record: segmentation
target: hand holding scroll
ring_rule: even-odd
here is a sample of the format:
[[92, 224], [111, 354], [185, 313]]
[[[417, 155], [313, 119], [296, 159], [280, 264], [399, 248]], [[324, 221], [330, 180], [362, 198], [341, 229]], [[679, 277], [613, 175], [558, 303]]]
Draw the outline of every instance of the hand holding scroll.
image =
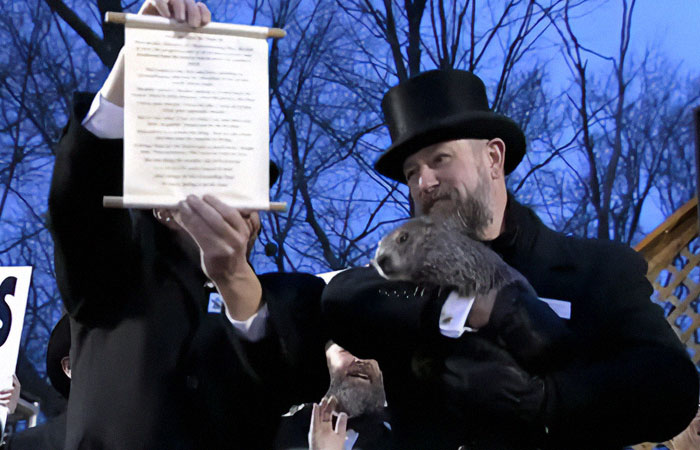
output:
[[200, 250], [202, 269], [217, 288], [223, 299], [230, 315], [237, 320], [246, 320], [259, 309], [262, 295], [261, 285], [248, 261], [248, 257], [261, 226], [258, 212], [233, 208], [225, 204], [215, 197], [206, 195], [201, 198], [191, 195], [179, 203], [175, 219], [187, 232], [197, 244]]
[[172, 18], [180, 22], [186, 22], [192, 27], [199, 27], [205, 25], [211, 21], [211, 13], [205, 4], [201, 2], [196, 2], [193, 0], [149, 0], [144, 3], [138, 14], [157, 15], [168, 18]]
[[[172, 18], [180, 22], [186, 22], [193, 27], [198, 27], [203, 26], [211, 22], [211, 13], [205, 4], [191, 0], [147, 0], [142, 6], [138, 13], [146, 15], [159, 15], [168, 18]], [[119, 55], [110, 73], [101, 90], [103, 97], [110, 102], [120, 107], [124, 105], [124, 54], [122, 50]]]

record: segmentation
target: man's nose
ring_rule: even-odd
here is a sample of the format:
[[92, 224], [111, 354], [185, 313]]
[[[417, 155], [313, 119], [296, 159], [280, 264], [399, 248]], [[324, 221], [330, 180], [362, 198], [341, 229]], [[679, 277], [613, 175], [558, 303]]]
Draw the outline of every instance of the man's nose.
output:
[[436, 174], [434, 170], [427, 166], [422, 166], [419, 173], [418, 183], [418, 187], [420, 191], [425, 192], [429, 192], [436, 188], [439, 184]]

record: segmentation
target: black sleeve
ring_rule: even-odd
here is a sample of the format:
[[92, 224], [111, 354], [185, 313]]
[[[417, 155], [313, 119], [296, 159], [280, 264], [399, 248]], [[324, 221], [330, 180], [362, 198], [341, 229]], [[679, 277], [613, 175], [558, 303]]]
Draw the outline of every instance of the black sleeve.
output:
[[534, 291], [527, 283], [516, 281], [500, 289], [497, 294], [488, 324], [478, 333], [494, 342], [500, 342], [522, 368], [531, 373], [541, 374], [563, 363], [572, 354], [578, 353], [580, 345], [563, 320], [544, 302], [539, 299]]
[[264, 359], [278, 359], [278, 371], [263, 371], [263, 381], [269, 386], [277, 389], [285, 411], [292, 405], [310, 401], [318, 401], [328, 388], [329, 378], [325, 357], [325, 344], [328, 338], [325, 334], [321, 323], [320, 302], [325, 283], [321, 278], [309, 274], [297, 273], [287, 274], [275, 273], [259, 276], [263, 289], [263, 301], [269, 306], [268, 333], [274, 337], [272, 347], [267, 355], [251, 355], [254, 370], [264, 366]]
[[[191, 347], [196, 355], [186, 359], [196, 380], [195, 410], [196, 428], [203, 431], [201, 448], [219, 448], [270, 449], [281, 417], [293, 405], [308, 401], [318, 401], [327, 390], [329, 382], [324, 352], [324, 343], [319, 324], [321, 290], [325, 285], [322, 279], [310, 275], [293, 273], [289, 274], [267, 274], [259, 276], [263, 291], [263, 300], [268, 306], [267, 334], [260, 340], [253, 343], [241, 337], [224, 313], [204, 319]], [[226, 427], [210, 427], [211, 421], [217, 421], [228, 420]]]
[[591, 277], [592, 294], [588, 305], [580, 305], [580, 308], [590, 308], [593, 321], [587, 323], [590, 328], [600, 330], [600, 339], [593, 340], [582, 356], [563, 369], [551, 373], [547, 376], [546, 420], [553, 448], [560, 448], [563, 443], [575, 441], [583, 446], [601, 441], [619, 446], [645, 441], [660, 442], [671, 438], [684, 429], [694, 416], [698, 405], [698, 375], [684, 348], [663, 316], [661, 309], [650, 301], [652, 288], [646, 277], [646, 262], [630, 249], [621, 249], [615, 257], [600, 261], [600, 270]]
[[306, 450], [309, 448], [308, 443], [308, 434], [310, 429], [312, 404], [305, 404], [301, 410], [297, 411], [291, 415], [282, 418], [276, 434], [274, 446], [274, 450]]
[[56, 278], [67, 310], [78, 321], [95, 320], [114, 313], [119, 307], [120, 293], [133, 279], [135, 249], [131, 239], [131, 221], [127, 210], [106, 209], [102, 207], [102, 196], [107, 195], [120, 195], [122, 191], [122, 140], [104, 140], [98, 138], [82, 127], [81, 122], [88, 109], [94, 95], [77, 93], [72, 116], [57, 147], [55, 163], [49, 197], [50, 224], [55, 248]]
[[322, 304], [324, 324], [333, 340], [359, 358], [375, 358], [382, 368], [401, 354], [410, 356], [418, 345], [427, 337], [433, 337], [439, 334], [439, 319], [441, 309], [448, 292], [442, 292], [437, 288], [422, 288], [410, 282], [390, 281], [383, 278], [372, 268], [356, 268], [342, 272], [334, 277], [324, 291]]

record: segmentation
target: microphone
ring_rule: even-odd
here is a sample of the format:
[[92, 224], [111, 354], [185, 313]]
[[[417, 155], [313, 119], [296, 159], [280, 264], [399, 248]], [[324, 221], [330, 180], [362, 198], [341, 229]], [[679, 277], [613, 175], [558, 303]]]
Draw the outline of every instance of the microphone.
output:
[[271, 257], [275, 256], [276, 255], [278, 250], [278, 246], [272, 242], [268, 242], [264, 247], [264, 252], [266, 256]]

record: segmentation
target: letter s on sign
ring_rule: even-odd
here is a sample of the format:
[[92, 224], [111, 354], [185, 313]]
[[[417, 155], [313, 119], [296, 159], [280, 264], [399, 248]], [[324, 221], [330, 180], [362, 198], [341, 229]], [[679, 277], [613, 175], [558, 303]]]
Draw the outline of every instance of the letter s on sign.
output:
[[5, 279], [0, 286], [0, 347], [4, 344], [8, 337], [12, 323], [12, 317], [11, 310], [5, 299], [7, 295], [14, 295], [17, 281], [16, 277], [11, 276]]

